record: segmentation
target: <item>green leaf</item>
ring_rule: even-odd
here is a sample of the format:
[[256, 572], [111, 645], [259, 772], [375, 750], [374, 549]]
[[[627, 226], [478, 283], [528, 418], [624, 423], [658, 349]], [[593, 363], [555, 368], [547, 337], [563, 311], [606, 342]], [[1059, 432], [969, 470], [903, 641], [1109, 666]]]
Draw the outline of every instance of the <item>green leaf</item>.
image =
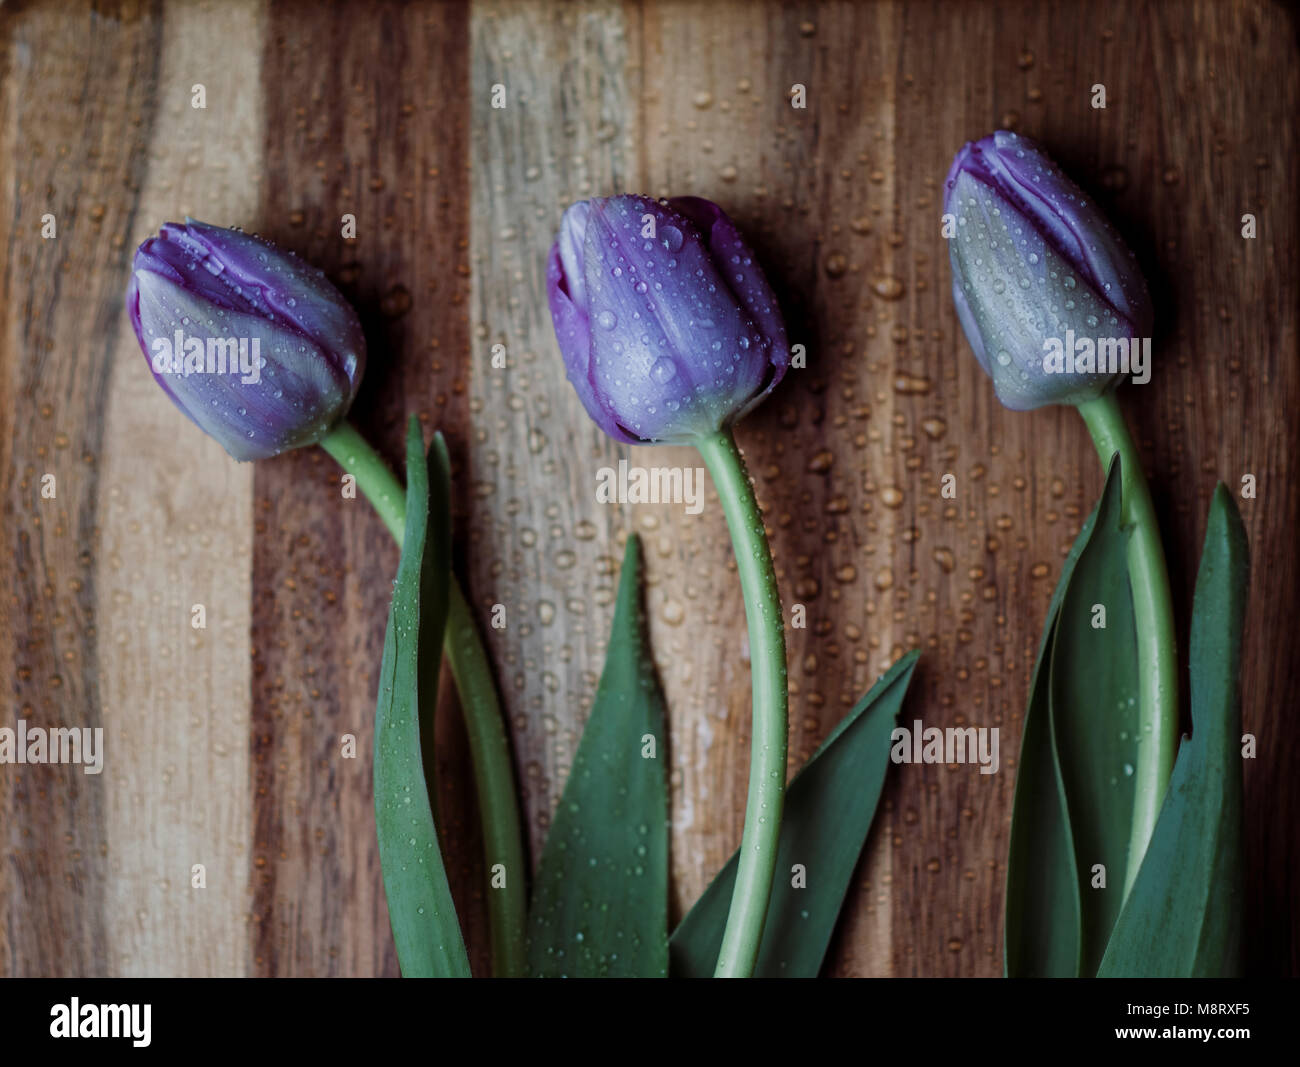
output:
[[1115, 927], [1098, 974], [1105, 977], [1238, 977], [1242, 972], [1242, 923], [1244, 904], [1244, 855], [1243, 776], [1241, 758], [1240, 662], [1249, 566], [1246, 534], [1230, 492], [1220, 483], [1212, 501], [1194, 600], [1190, 643], [1192, 735], [1182, 743], [1155, 829], [1127, 902]]
[[1051, 736], [1049, 682], [1050, 651], [1060, 608], [1077, 562], [1091, 538], [1099, 509], [1095, 508], [1082, 527], [1066, 558], [1047, 613], [1032, 679], [1016, 778], [1008, 862], [1004, 927], [1004, 972], [1010, 977], [1070, 977], [1078, 974], [1080, 942], [1080, 911], [1079, 887], [1060, 773]]
[[[1134, 773], [1141, 734], [1136, 630], [1128, 567], [1129, 530], [1121, 528], [1121, 462], [1118, 456], [1112, 462], [1091, 538], [1077, 562], [1062, 602], [1052, 643], [1049, 690], [1051, 731], [1075, 859], [1080, 906], [1080, 974], [1094, 976], [1123, 901], [1136, 796]], [[1104, 887], [1100, 886], [1096, 865], [1104, 866]]]
[[[1032, 681], [1017, 772], [1008, 863], [1004, 928], [1004, 969], [1009, 977], [1072, 977], [1092, 972], [1104, 946], [1122, 888], [1133, 793], [1123, 769], [1136, 742], [1136, 707], [1127, 705], [1136, 692], [1136, 658], [1126, 556], [1127, 534], [1120, 530], [1121, 478], [1118, 458], [1112, 463], [1101, 500], [1084, 524], [1065, 562], [1047, 614]], [[1093, 863], [1107, 864], [1107, 890], [1091, 888]], [[1106, 628], [1093, 627], [1096, 603], [1106, 608]]]
[[[827, 738], [788, 786], [778, 847], [777, 870], [754, 977], [817, 977], [855, 868], [872, 823], [890, 759], [891, 735], [919, 655], [913, 650], [892, 666]], [[673, 977], [706, 977], [714, 974], [736, 877], [737, 855], [733, 855], [674, 932], [670, 944]], [[806, 888], [794, 888], [790, 871], [798, 863], [806, 873]]]
[[421, 717], [430, 715], [437, 698], [439, 665], [447, 614], [450, 559], [449, 462], [441, 435], [435, 435], [426, 465], [419, 422], [413, 416], [408, 427], [406, 520], [404, 540], [385, 637], [375, 724], [374, 755], [374, 800], [381, 867], [391, 926], [402, 974], [407, 977], [470, 977], [469, 962], [443, 864], [424, 771], [421, 744]]
[[664, 703], [647, 642], [640, 592], [640, 548], [637, 536], [628, 537], [606, 661], [594, 703], [540, 859], [529, 916], [529, 962], [533, 976], [614, 977], [667, 977], [668, 850]]

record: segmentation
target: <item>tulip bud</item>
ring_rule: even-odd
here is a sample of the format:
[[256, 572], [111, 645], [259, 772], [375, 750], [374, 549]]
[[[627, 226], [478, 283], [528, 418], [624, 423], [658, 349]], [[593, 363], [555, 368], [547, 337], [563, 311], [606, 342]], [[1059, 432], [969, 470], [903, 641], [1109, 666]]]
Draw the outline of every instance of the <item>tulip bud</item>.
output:
[[238, 460], [254, 460], [318, 442], [345, 416], [358, 388], [365, 364], [365, 340], [355, 310], [319, 271], [261, 238], [188, 220], [185, 225], [169, 223], [137, 249], [126, 297], [127, 312], [154, 376], [176, 405]]
[[548, 295], [555, 330], [568, 375], [588, 413], [609, 436], [630, 443], [687, 443], [719, 432], [757, 405], [781, 379], [789, 364], [789, 351], [778, 303], [753, 254], [725, 213], [710, 201], [690, 197], [659, 201], [639, 196], [624, 195], [575, 203], [566, 211], [548, 262]]
[[1097, 206], [1030, 140], [1005, 130], [964, 146], [954, 160], [946, 182], [944, 212], [955, 217], [956, 231], [949, 241], [954, 300], [961, 325], [982, 367], [991, 376], [999, 400], [1010, 409], [1025, 410], [1051, 404], [1077, 404], [1095, 398], [1124, 373], [1144, 382], [1148, 375], [1152, 313], [1145, 283], [1135, 258]]

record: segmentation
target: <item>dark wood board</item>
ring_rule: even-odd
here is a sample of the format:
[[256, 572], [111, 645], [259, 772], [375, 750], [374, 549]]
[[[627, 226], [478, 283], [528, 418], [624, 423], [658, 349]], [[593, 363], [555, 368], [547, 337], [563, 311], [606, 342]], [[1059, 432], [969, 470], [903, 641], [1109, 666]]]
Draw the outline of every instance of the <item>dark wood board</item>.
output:
[[[1002, 772], [933, 765], [895, 768], [832, 951], [833, 975], [996, 976], [1011, 798], [1028, 678], [1059, 563], [1103, 484], [1090, 440], [1071, 410], [1003, 411], [956, 326], [940, 220], [943, 176], [961, 143], [1005, 125], [1035, 137], [1106, 207], [1142, 261], [1158, 311], [1153, 381], [1122, 394], [1162, 519], [1182, 647], [1211, 490], [1255, 474], [1258, 497], [1240, 501], [1253, 553], [1242, 706], [1259, 755], [1247, 764], [1249, 962], [1253, 974], [1300, 974], [1300, 789], [1294, 713], [1300, 386], [1296, 177], [1300, 74], [1295, 16], [1272, 3], [380, 3], [336, 6], [241, 0], [231, 3], [18, 3], [0, 7], [0, 461], [4, 479], [0, 588], [0, 721], [104, 727], [108, 759], [99, 777], [72, 767], [0, 766], [0, 975], [395, 975], [374, 837], [368, 742], [395, 548], [365, 502], [341, 500], [338, 469], [317, 449], [241, 466], [195, 430], [152, 384], [120, 305], [134, 247], [164, 221], [187, 215], [261, 232], [323, 267], [361, 311], [371, 360], [353, 417], [394, 465], [409, 412], [448, 436], [455, 470], [457, 560], [499, 676], [535, 860], [596, 689], [624, 537], [645, 537], [651, 635], [669, 703], [674, 917], [686, 910], [739, 841], [748, 762], [749, 685], [739, 588], [716, 496], [695, 516], [678, 507], [597, 505], [594, 471], [627, 454], [591, 425], [565, 379], [546, 307], [544, 258], [567, 202], [620, 191], [707, 196], [726, 207], [755, 245], [809, 360], [737, 432], [767, 517], [784, 602], [808, 605], [809, 628], [789, 631], [792, 769], [811, 753], [873, 679], [908, 647], [925, 652], [905, 715], [931, 724], [999, 726]], [[477, 974], [488, 966], [478, 819], [454, 692], [444, 685], [437, 752], [444, 843]], [[696, 463], [685, 449], [638, 451], [646, 464]], [[367, 756], [341, 761], [338, 739], [351, 731]], [[485, 628], [492, 604], [508, 608], [505, 631]], [[206, 865], [208, 889], [190, 890], [191, 864]], [[790, 109], [791, 84], [807, 86], [808, 109]], [[957, 475], [958, 500], [939, 498], [944, 473]], [[206, 605], [208, 630], [189, 627], [194, 603]], [[1106, 109], [1089, 106], [1094, 84], [1106, 85]]]

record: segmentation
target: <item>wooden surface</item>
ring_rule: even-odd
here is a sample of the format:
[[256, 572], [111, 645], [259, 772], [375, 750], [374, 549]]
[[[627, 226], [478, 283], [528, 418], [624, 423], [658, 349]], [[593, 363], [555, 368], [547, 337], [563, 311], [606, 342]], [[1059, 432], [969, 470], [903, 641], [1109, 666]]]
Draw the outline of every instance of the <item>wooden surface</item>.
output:
[[[163, 221], [187, 215], [262, 232], [324, 267], [362, 311], [371, 359], [353, 417], [394, 463], [406, 412], [449, 434], [454, 466], [458, 563], [480, 622], [502, 603], [509, 626], [487, 632], [509, 720], [535, 859], [595, 691], [624, 536], [646, 537], [652, 638], [669, 703], [674, 917], [686, 909], [739, 841], [748, 755], [749, 680], [739, 588], [715, 494], [696, 517], [675, 506], [598, 506], [594, 472], [626, 455], [587, 420], [565, 379], [545, 306], [544, 257], [568, 201], [621, 191], [703, 195], [723, 204], [754, 243], [809, 359], [738, 431], [768, 522], [785, 605], [806, 604], [809, 628], [789, 631], [792, 768], [810, 753], [873, 679], [907, 647], [925, 650], [905, 719], [1001, 728], [1002, 772], [982, 777], [973, 766], [896, 767], [831, 954], [833, 975], [994, 975], [1000, 972], [1003, 865], [1028, 674], [1059, 563], [1102, 484], [1090, 442], [1073, 411], [1004, 412], [956, 327], [940, 221], [942, 177], [960, 144], [1004, 124], [1036, 136], [1110, 210], [1147, 270], [1159, 314], [1153, 380], [1123, 395], [1162, 518], [1182, 643], [1210, 490], [1255, 474], [1259, 498], [1241, 502], [1254, 560], [1244, 682], [1245, 726], [1260, 742], [1247, 768], [1250, 966], [1261, 975], [1300, 971], [1297, 733], [1294, 723], [1300, 365], [1297, 360], [1296, 25], [1280, 4], [1031, 4], [375, 4], [348, 9], [245, 0], [231, 3], [5, 4], [0, 13], [0, 467], [4, 471], [0, 620], [1, 723], [104, 727], [106, 768], [0, 766], [0, 975], [367, 975], [396, 973], [373, 838], [368, 739], [395, 549], [364, 501], [341, 500], [338, 471], [319, 449], [239, 466], [174, 410], [151, 380], [120, 306], [132, 249]], [[481, 857], [464, 739], [451, 693], [444, 693], [438, 754], [449, 868], [479, 974], [486, 966]], [[689, 450], [648, 449], [637, 462], [698, 465]], [[342, 734], [358, 736], [362, 758], [339, 759]], [[807, 110], [788, 106], [794, 82], [808, 87]], [[957, 475], [957, 500], [939, 499], [943, 474]], [[339, 238], [343, 213], [357, 215], [357, 239]], [[1240, 237], [1245, 212], [1258, 216], [1259, 239]], [[190, 889], [191, 864], [207, 867], [207, 889]], [[57, 499], [40, 498], [42, 474], [57, 475]], [[195, 603], [206, 605], [207, 630], [189, 627]], [[1105, 111], [1088, 106], [1096, 82], [1107, 88]], [[57, 239], [40, 238], [45, 213], [57, 216]], [[492, 85], [506, 86], [508, 107], [491, 108]]]

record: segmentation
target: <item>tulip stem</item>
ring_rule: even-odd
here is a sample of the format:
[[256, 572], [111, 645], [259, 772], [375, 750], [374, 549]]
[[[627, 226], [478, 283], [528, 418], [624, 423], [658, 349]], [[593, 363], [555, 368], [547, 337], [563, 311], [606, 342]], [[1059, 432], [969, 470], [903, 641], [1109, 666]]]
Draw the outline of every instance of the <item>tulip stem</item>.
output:
[[786, 779], [788, 696], [783, 613], [775, 573], [761, 515], [745, 465], [729, 429], [697, 441], [697, 447], [714, 481], [728, 524], [746, 608], [751, 665], [753, 717], [748, 795], [736, 879], [714, 977], [750, 977], [758, 957], [775, 872]]
[[[527, 969], [524, 883], [526, 871], [509, 745], [488, 658], [472, 613], [454, 573], [449, 584], [449, 610], [444, 648], [460, 697], [469, 744], [482, 825], [486, 863], [490, 870], [499, 863], [505, 870], [505, 885], [500, 888], [489, 888], [487, 897], [492, 945], [493, 974], [498, 977], [523, 977]], [[355, 479], [401, 548], [405, 525], [405, 493], [398, 479], [351, 423], [344, 421], [319, 443]]]
[[319, 443], [347, 473], [353, 475], [357, 483], [389, 530], [400, 549], [403, 543], [405, 524], [405, 488], [356, 428], [344, 419]]
[[1127, 897], [1146, 852], [1172, 772], [1178, 740], [1178, 686], [1175, 630], [1170, 587], [1157, 518], [1136, 446], [1128, 430], [1113, 389], [1108, 389], [1098, 398], [1078, 405], [1078, 410], [1092, 436], [1103, 467], [1118, 453], [1121, 461], [1121, 528], [1131, 529], [1127, 552], [1130, 585], [1133, 600], [1139, 668], [1140, 741], [1135, 766], [1135, 800], [1124, 892]]

